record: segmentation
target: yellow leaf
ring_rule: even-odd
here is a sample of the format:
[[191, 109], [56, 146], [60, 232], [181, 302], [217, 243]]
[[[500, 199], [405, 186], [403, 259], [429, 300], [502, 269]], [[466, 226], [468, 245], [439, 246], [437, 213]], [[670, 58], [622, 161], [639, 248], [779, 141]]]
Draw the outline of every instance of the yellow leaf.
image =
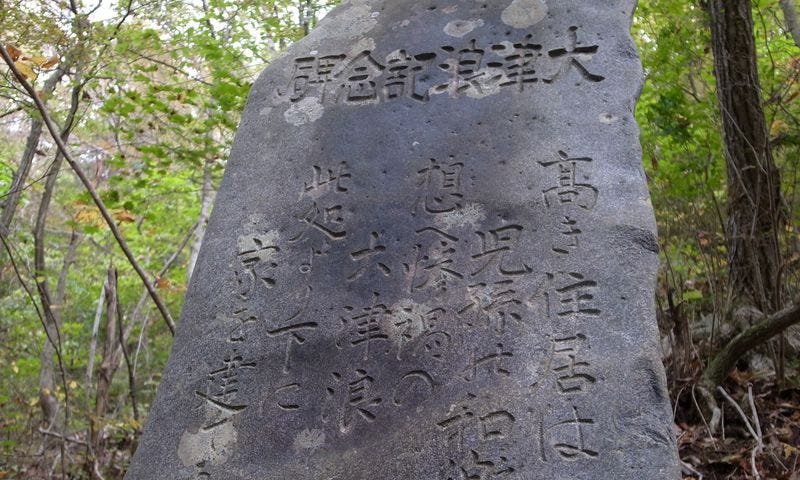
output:
[[41, 67], [45, 69], [49, 69], [54, 67], [58, 64], [60, 59], [58, 55], [54, 55], [41, 64]]
[[75, 215], [75, 221], [80, 224], [89, 225], [100, 226], [103, 224], [103, 220], [98, 210], [94, 207], [85, 205], [81, 205]]
[[770, 137], [775, 137], [787, 133], [790, 129], [787, 123], [783, 121], [778, 119], [773, 122], [770, 127]]
[[171, 287], [171, 282], [167, 279], [158, 278], [155, 283], [156, 288], [161, 289], [167, 289]]
[[800, 452], [797, 448], [787, 444], [783, 443], [784, 457], [786, 459], [788, 459], [795, 454]]
[[136, 220], [135, 216], [127, 211], [123, 210], [114, 213], [114, 216], [118, 223], [132, 223]]
[[25, 60], [40, 67], [49, 60], [45, 57], [41, 55], [32, 55], [34, 56], [27, 57]]
[[73, 390], [76, 389], [77, 389], [78, 385], [76, 381], [75, 382], [74, 380], [69, 383], [69, 388]]
[[39, 401], [38, 398], [32, 398], [31, 400], [30, 398], [29, 404], [32, 408], [33, 407], [37, 405]]
[[14, 374], [18, 374], [19, 372], [19, 368], [16, 362], [12, 362], [12, 370]]
[[10, 44], [6, 44], [5, 47], [10, 56], [12, 60], [16, 62], [22, 54], [22, 51]]
[[14, 64], [17, 69], [22, 75], [27, 80], [35, 80], [36, 76], [37, 76], [33, 69], [32, 69], [30, 65], [24, 62], [19, 61], [14, 63]]

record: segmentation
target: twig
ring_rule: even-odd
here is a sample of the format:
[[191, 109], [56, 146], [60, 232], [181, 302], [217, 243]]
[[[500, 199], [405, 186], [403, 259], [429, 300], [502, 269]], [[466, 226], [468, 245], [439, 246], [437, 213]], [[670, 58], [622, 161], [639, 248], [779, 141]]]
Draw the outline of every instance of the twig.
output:
[[17, 80], [23, 87], [34, 102], [59, 150], [77, 175], [92, 198], [116, 240], [129, 262], [141, 279], [161, 314], [171, 333], [174, 337], [175, 329], [174, 322], [168, 310], [158, 295], [152, 283], [133, 255], [114, 220], [94, 187], [79, 165], [74, 159], [61, 138], [46, 108], [33, 88], [19, 71], [1, 41], [0, 44], [0, 53]]
[[136, 381], [130, 357], [126, 345], [126, 341], [123, 336], [123, 320], [119, 297], [115, 296], [118, 327], [118, 341], [126, 364], [128, 376], [129, 388], [129, 395], [133, 412], [134, 419], [138, 422], [139, 420], [139, 415], [137, 401]]
[[87, 443], [85, 441], [78, 439], [74, 437], [68, 437], [64, 435], [41, 428], [37, 429], [41, 434], [52, 437], [60, 439], [63, 441], [83, 446], [87, 446]]
[[[704, 424], [714, 447], [715, 451], [719, 451], [714, 435], [716, 427], [710, 426], [706, 419], [702, 409], [699, 405], [695, 393], [696, 385], [692, 385], [691, 393], [692, 399], [696, 409], [697, 409]], [[718, 424], [719, 410], [720, 409], [707, 400], [711, 396], [706, 393], [702, 387], [696, 387], [700, 389], [702, 394], [707, 401], [707, 403], [712, 411], [712, 423], [713, 425], [716, 421]]]
[[751, 453], [751, 469], [755, 480], [762, 480], [756, 466], [756, 457], [763, 449], [763, 443], [760, 426], [754, 404], [752, 393], [752, 387], [749, 385], [749, 399], [753, 415], [753, 422], [757, 425], [757, 429], [755, 429], [740, 406], [733, 400], [723, 387], [720, 386], [716, 388], [723, 396], [736, 410], [744, 422], [747, 429], [750, 434], [756, 441], [756, 446]]
[[104, 280], [96, 308], [95, 316], [92, 329], [92, 333], [90, 345], [86, 373], [86, 381], [85, 400], [88, 407], [89, 404], [90, 390], [92, 383], [94, 364], [94, 359], [96, 351], [97, 341], [101, 317], [103, 312], [105, 293], [108, 281], [106, 276]]
[[[200, 224], [199, 219], [189, 230], [175, 251], [164, 264], [158, 274], [158, 278], [163, 278], [172, 266], [188, 243]], [[148, 316], [146, 315], [142, 319], [140, 332], [135, 353], [133, 357], [133, 374], [136, 374], [138, 358], [148, 324]], [[146, 299], [146, 293], [144, 293], [137, 304], [131, 317], [131, 323], [126, 332], [126, 341], [130, 336], [141, 311], [141, 307]]]
[[702, 473], [695, 469], [692, 465], [687, 462], [681, 461], [682, 467], [685, 470], [683, 471], [687, 471], [691, 474], [697, 476], [697, 480], [703, 480], [704, 477]]
[[757, 435], [757, 447], [751, 452], [751, 464], [754, 472], [756, 472], [755, 456], [763, 451], [763, 435], [753, 395], [752, 384], [748, 384], [748, 399], [751, 411], [753, 423], [755, 424], [755, 428]]

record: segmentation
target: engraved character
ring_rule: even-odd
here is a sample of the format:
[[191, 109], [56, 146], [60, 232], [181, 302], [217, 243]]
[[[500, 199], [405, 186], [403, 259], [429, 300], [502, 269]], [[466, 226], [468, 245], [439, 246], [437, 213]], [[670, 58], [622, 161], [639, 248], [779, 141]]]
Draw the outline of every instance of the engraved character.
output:
[[427, 288], [443, 293], [447, 291], [448, 284], [463, 278], [463, 274], [455, 270], [453, 257], [456, 252], [455, 245], [460, 239], [433, 227], [429, 227], [416, 232], [418, 236], [425, 236], [429, 239], [428, 243], [420, 243], [415, 246], [416, 258], [414, 264], [409, 267], [411, 275], [411, 282], [410, 293]]
[[475, 355], [469, 366], [462, 372], [462, 377], [465, 381], [470, 382], [474, 380], [477, 376], [479, 371], [485, 368], [488, 374], [509, 377], [511, 373], [505, 365], [503, 360], [513, 358], [513, 353], [504, 349], [503, 343], [498, 343], [493, 352], [479, 357]]
[[481, 250], [470, 258], [474, 260], [481, 260], [483, 263], [481, 267], [470, 275], [475, 276], [485, 271], [490, 265], [494, 264], [500, 274], [512, 276], [527, 274], [533, 272], [532, 268], [523, 263], [516, 265], [509, 265], [506, 257], [518, 243], [520, 239], [523, 227], [518, 225], [512, 225], [489, 231], [488, 233], [482, 232], [475, 232], [481, 238]]
[[313, 166], [313, 179], [309, 182], [304, 182], [303, 194], [316, 194], [325, 193], [329, 191], [336, 193], [348, 193], [348, 188], [343, 185], [344, 181], [351, 179], [352, 175], [348, 171], [348, 166], [346, 162], [342, 161], [335, 170], [331, 169], [324, 169], [318, 166]]
[[434, 380], [428, 373], [422, 370], [418, 370], [407, 373], [403, 376], [394, 391], [392, 397], [392, 403], [396, 406], [400, 407], [409, 403], [419, 403], [431, 395], [434, 389]]
[[223, 320], [230, 320], [235, 322], [235, 325], [229, 333], [228, 342], [231, 343], [242, 343], [246, 340], [248, 325], [254, 324], [258, 321], [257, 317], [251, 313], [249, 309], [245, 307], [236, 308], [232, 315], [227, 315], [223, 317]]
[[591, 59], [597, 52], [600, 47], [596, 45], [586, 46], [582, 46], [578, 40], [577, 27], [572, 25], [568, 30], [569, 44], [567, 47], [555, 49], [548, 52], [550, 58], [558, 61], [558, 66], [555, 74], [543, 81], [546, 83], [551, 83], [558, 78], [566, 75], [573, 69], [577, 70], [582, 77], [587, 80], [593, 82], [598, 82], [603, 81], [605, 77], [590, 72], [583, 62]]
[[396, 358], [401, 361], [402, 355], [408, 344], [428, 330], [425, 322], [425, 315], [413, 307], [402, 307], [397, 310], [392, 322], [395, 331], [399, 332], [399, 338]]
[[324, 102], [328, 88], [328, 84], [333, 82], [333, 73], [337, 66], [339, 66], [345, 58], [345, 55], [331, 55], [320, 57], [304, 57], [295, 59], [294, 71], [291, 78], [288, 86], [284, 92], [278, 91], [279, 96], [288, 96], [292, 102], [296, 102], [308, 96], [319, 96], [321, 102]]
[[284, 320], [271, 320], [267, 326], [266, 333], [269, 338], [286, 338], [286, 347], [283, 366], [283, 373], [286, 374], [290, 372], [292, 351], [295, 345], [300, 346], [304, 345], [309, 334], [318, 328], [318, 323], [311, 321], [303, 321], [304, 314], [312, 295], [313, 291], [311, 285], [306, 285], [304, 292], [298, 302], [299, 305], [294, 313]]
[[556, 376], [556, 382], [558, 389], [562, 394], [578, 393], [587, 393], [586, 388], [590, 385], [596, 383], [596, 378], [584, 371], [590, 367], [589, 362], [581, 361], [579, 358], [580, 349], [582, 345], [587, 340], [584, 335], [579, 334], [574, 336], [559, 338], [553, 340], [553, 353], [554, 359], [551, 369]]
[[558, 185], [542, 191], [547, 207], [552, 207], [560, 205], [567, 206], [574, 205], [585, 210], [592, 210], [597, 202], [598, 190], [590, 184], [577, 182], [577, 168], [578, 162], [592, 162], [593, 158], [585, 157], [571, 157], [562, 151], [558, 151], [558, 159], [538, 163], [545, 167], [556, 165], [558, 169]]
[[365, 248], [355, 251], [350, 254], [352, 260], [361, 264], [358, 269], [348, 276], [347, 280], [351, 282], [356, 280], [365, 274], [373, 266], [379, 270], [383, 275], [388, 277], [391, 273], [391, 269], [386, 264], [379, 261], [373, 261], [373, 258], [382, 254], [386, 251], [385, 245], [379, 244], [381, 234], [375, 232], [371, 232], [369, 241], [369, 245]]
[[577, 227], [578, 221], [569, 216], [564, 216], [561, 224], [563, 228], [560, 233], [565, 237], [560, 245], [555, 246], [551, 249], [556, 253], [564, 255], [568, 254], [572, 251], [576, 250], [579, 246], [579, 238], [583, 231]]
[[316, 57], [304, 57], [295, 59], [294, 70], [286, 91], [282, 92], [278, 91], [279, 96], [284, 96], [288, 95], [290, 100], [294, 102], [298, 101], [306, 96], [311, 86], [311, 82], [314, 75]]
[[589, 418], [580, 418], [577, 406], [572, 406], [570, 418], [545, 427], [543, 421], [540, 425], [541, 453], [543, 461], [548, 462], [548, 457], [547, 453], [550, 447], [556, 452], [559, 458], [569, 461], [575, 461], [581, 459], [593, 459], [598, 457], [599, 453], [587, 446], [586, 430], [595, 426], [595, 421]]
[[247, 404], [236, 404], [235, 402], [239, 389], [239, 376], [241, 370], [252, 370], [257, 367], [254, 361], [244, 360], [243, 356], [235, 349], [224, 358], [220, 367], [210, 372], [207, 377], [205, 391], [195, 391], [195, 395], [204, 400], [210, 414], [203, 429], [210, 430], [228, 421], [234, 416], [247, 408]]
[[297, 393], [302, 389], [299, 383], [292, 383], [290, 384], [284, 385], [276, 389], [274, 395], [277, 399], [276, 404], [282, 411], [295, 411], [300, 409], [301, 407], [297, 399]]
[[[391, 324], [391, 311], [383, 304], [379, 303], [379, 295], [376, 291], [373, 295], [373, 301], [371, 305], [362, 309], [354, 314], [341, 318], [342, 327], [345, 337], [337, 339], [336, 344], [338, 348], [342, 349], [345, 343], [353, 347], [364, 345], [364, 361], [368, 360], [373, 349], [373, 342], [388, 342], [387, 326]], [[353, 307], [344, 307], [348, 312], [352, 312]]]
[[425, 192], [419, 197], [411, 214], [416, 214], [417, 207], [421, 204], [425, 212], [431, 214], [437, 214], [451, 212], [461, 207], [463, 196], [461, 192], [461, 174], [464, 164], [459, 162], [453, 162], [454, 157], [450, 156], [450, 164], [443, 165], [435, 159], [430, 159], [430, 165], [418, 171], [418, 182], [417, 187]]
[[442, 331], [434, 331], [426, 334], [422, 347], [424, 354], [433, 359], [438, 361], [442, 361], [442, 357], [446, 354], [452, 341], [449, 333]]
[[584, 275], [574, 272], [559, 272], [555, 274], [547, 273], [548, 281], [552, 289], [544, 294], [547, 300], [548, 316], [555, 315], [559, 317], [575, 318], [582, 317], [598, 317], [601, 312], [595, 305], [594, 293], [597, 287], [597, 282], [586, 279]]
[[[483, 283], [469, 286], [468, 289], [471, 302], [458, 311], [458, 315], [463, 315], [471, 311], [476, 313], [485, 323], [487, 328], [491, 328], [496, 334], [504, 334], [507, 324], [511, 321], [522, 323], [522, 317], [523, 301], [517, 297], [517, 291], [513, 289], [513, 280], [503, 280], [490, 285]], [[474, 327], [476, 322], [466, 321], [467, 327]]]
[[311, 231], [315, 230], [321, 233], [329, 240], [335, 241], [344, 239], [348, 233], [344, 229], [343, 207], [339, 205], [320, 208], [317, 202], [313, 202], [312, 206], [302, 215], [296, 218], [306, 226], [299, 234], [289, 240], [291, 242], [296, 242], [302, 239]]
[[533, 35], [527, 34], [520, 42], [513, 44], [513, 49], [506, 44], [496, 44], [492, 46], [493, 52], [502, 58], [503, 62], [490, 62], [486, 65], [491, 68], [496, 68], [502, 70], [502, 75], [492, 79], [499, 82], [500, 87], [517, 86], [518, 91], [523, 92], [526, 85], [536, 83], [539, 79], [535, 66], [535, 62], [541, 55], [542, 45], [529, 43]]
[[253, 234], [240, 236], [237, 241], [237, 255], [244, 270], [235, 269], [234, 274], [236, 278], [238, 295], [243, 299], [249, 299], [259, 284], [268, 290], [275, 287], [276, 281], [271, 272], [279, 266], [275, 258], [280, 251], [279, 247], [272, 244], [272, 238], [268, 235]]
[[377, 82], [385, 67], [372, 58], [370, 51], [364, 51], [353, 59], [342, 72], [336, 76], [342, 78], [340, 86], [341, 91], [339, 95], [340, 101], [350, 104], [362, 104], [377, 103], [379, 100]]
[[421, 93], [417, 89], [417, 76], [428, 68], [437, 55], [433, 53], [427, 53], [411, 56], [404, 50], [395, 50], [386, 57], [386, 76], [383, 82], [383, 98], [388, 101], [404, 97], [421, 102], [426, 102], [430, 99], [427, 90]]
[[451, 446], [451, 454], [442, 470], [441, 478], [447, 480], [489, 480], [499, 478], [515, 471], [512, 459], [505, 453], [506, 447], [504, 440], [510, 439], [516, 419], [510, 412], [503, 410], [492, 411], [481, 416], [474, 407], [475, 397], [471, 395], [468, 399], [452, 408], [447, 418], [437, 423], [438, 428], [447, 434], [447, 441]]
[[376, 407], [382, 404], [383, 400], [373, 392], [374, 386], [374, 378], [363, 369], [356, 369], [355, 374], [345, 379], [337, 372], [331, 374], [332, 382], [326, 389], [326, 403], [322, 412], [321, 419], [324, 423], [328, 423], [335, 419], [340, 432], [347, 435], [352, 429], [356, 419], [360, 418], [367, 423], [373, 423], [377, 418]]
[[[482, 61], [485, 51], [476, 47], [476, 40], [472, 39], [466, 47], [457, 52], [458, 56], [454, 58], [447, 59], [444, 63], [440, 64], [439, 68], [450, 74], [450, 79], [447, 83], [433, 87], [433, 93], [448, 93], [452, 97], [457, 97], [461, 95], [470, 93], [483, 94], [483, 88], [481, 81], [485, 74], [481, 67]], [[447, 46], [442, 48], [445, 52], [453, 54], [455, 51], [454, 47]]]

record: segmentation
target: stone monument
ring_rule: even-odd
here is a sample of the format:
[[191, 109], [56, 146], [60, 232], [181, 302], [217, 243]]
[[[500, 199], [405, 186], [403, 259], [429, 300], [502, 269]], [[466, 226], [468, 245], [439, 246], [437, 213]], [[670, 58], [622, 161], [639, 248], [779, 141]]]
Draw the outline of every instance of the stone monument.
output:
[[680, 474], [653, 307], [658, 245], [633, 113], [643, 74], [629, 31], [636, 0], [345, 0], [308, 36], [271, 65], [253, 86], [190, 287], [170, 360], [127, 479], [302, 480], [674, 480]]

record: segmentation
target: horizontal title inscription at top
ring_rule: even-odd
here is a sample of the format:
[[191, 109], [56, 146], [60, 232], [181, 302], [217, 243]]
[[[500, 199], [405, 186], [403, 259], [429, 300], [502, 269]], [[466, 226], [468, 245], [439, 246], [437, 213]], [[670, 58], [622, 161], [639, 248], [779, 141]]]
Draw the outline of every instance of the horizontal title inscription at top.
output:
[[532, 35], [528, 34], [516, 42], [505, 41], [488, 45], [480, 45], [477, 40], [471, 40], [461, 47], [443, 46], [437, 51], [414, 54], [402, 49], [394, 50], [382, 59], [378, 59], [371, 50], [365, 50], [354, 56], [338, 54], [294, 58], [294, 70], [288, 85], [275, 89], [274, 98], [277, 102], [298, 102], [305, 99], [315, 99], [324, 104], [341, 104], [350, 105], [373, 104], [405, 98], [427, 103], [432, 95], [447, 94], [454, 99], [463, 96], [482, 98], [509, 88], [522, 92], [533, 84], [551, 84], [573, 73], [580, 79], [590, 82], [602, 82], [606, 77], [590, 70], [589, 64], [599, 49], [599, 45], [587, 45], [580, 41], [577, 27], [569, 27], [566, 44], [552, 49], [531, 42]]

